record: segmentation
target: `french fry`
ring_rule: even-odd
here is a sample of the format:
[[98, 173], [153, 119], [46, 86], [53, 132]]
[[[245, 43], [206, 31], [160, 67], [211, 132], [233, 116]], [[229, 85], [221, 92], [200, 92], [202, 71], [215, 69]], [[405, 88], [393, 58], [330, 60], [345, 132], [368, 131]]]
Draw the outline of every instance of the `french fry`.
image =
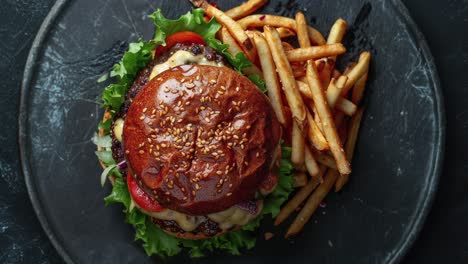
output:
[[297, 167], [301, 167], [304, 163], [304, 152], [305, 142], [303, 134], [297, 122], [293, 122], [292, 131], [292, 136], [291, 143], [292, 143], [291, 162]]
[[[308, 181], [308, 183], [297, 192], [292, 199], [289, 200], [281, 209], [280, 213], [276, 216], [274, 224], [277, 225], [281, 224], [285, 220], [295, 211], [310, 194], [320, 183], [316, 178], [313, 178]], [[320, 168], [320, 177], [322, 177], [326, 169], [323, 165]]]
[[347, 80], [347, 76], [342, 76], [336, 81], [336, 83], [334, 79], [332, 79], [326, 91], [326, 96], [329, 107], [333, 110], [335, 107], [336, 103], [340, 97], [341, 93], [341, 91], [343, 88]]
[[269, 47], [267, 43], [261, 34], [254, 34], [254, 40], [257, 47], [260, 62], [263, 72], [265, 83], [266, 88], [268, 92], [268, 95], [272, 104], [273, 108], [280, 123], [284, 126], [286, 125], [286, 119], [279, 82], [274, 63]]
[[336, 20], [331, 29], [327, 39], [327, 43], [329, 44], [340, 43], [342, 40], [346, 31], [348, 25], [347, 25], [346, 21], [340, 18]]
[[297, 12], [295, 17], [296, 27], [297, 36], [300, 48], [306, 48], [311, 46], [310, 41], [308, 34], [307, 25], [305, 17], [303, 13], [299, 12]]
[[335, 79], [331, 79], [331, 80], [326, 91], [326, 96], [328, 104], [330, 108], [330, 109], [334, 109], [336, 103], [341, 94], [341, 91], [342, 87], [338, 88], [335, 84]]
[[320, 173], [320, 169], [318, 164], [313, 155], [308, 145], [305, 144], [305, 166], [308, 172], [312, 177], [316, 178], [316, 177], [320, 180], [318, 181], [322, 181], [322, 179], [320, 178], [317, 177], [319, 177]]
[[318, 46], [314, 46], [303, 48], [299, 48], [291, 50], [286, 52], [287, 59], [291, 62], [297, 62], [306, 61], [312, 59], [317, 59], [326, 57], [339, 55], [345, 53], [346, 51], [345, 47], [340, 43], [335, 44], [327, 44]]
[[[359, 132], [359, 130], [362, 118], [364, 112], [364, 108], [360, 108], [356, 113], [351, 120], [348, 132], [347, 139], [345, 146], [345, 152], [348, 160], [352, 161], [357, 140]], [[349, 179], [349, 175], [341, 175], [337, 180], [335, 186], [335, 190], [336, 192], [340, 191], [343, 187], [348, 181]]]
[[312, 215], [316, 210], [327, 194], [328, 194], [340, 173], [336, 170], [328, 170], [326, 176], [325, 174], [324, 180], [310, 196], [304, 206], [296, 217], [286, 233], [285, 238], [287, 238], [296, 234], [301, 231], [303, 227], [309, 220]]
[[248, 1], [244, 3], [225, 12], [227, 16], [231, 17], [232, 19], [237, 20], [253, 13], [257, 10], [261, 8], [263, 6], [269, 1], [267, 0], [248, 0]]
[[265, 26], [264, 31], [265, 38], [271, 51], [272, 55], [274, 61], [282, 84], [282, 88], [284, 92], [289, 106], [291, 110], [293, 116], [300, 126], [301, 127], [305, 126], [306, 112], [306, 108], [297, 87], [291, 67], [287, 59], [281, 43], [278, 32], [273, 27]]
[[[296, 25], [295, 20], [290, 18], [279, 16], [264, 14], [257, 14], [253, 15], [249, 15], [237, 21], [242, 28], [246, 29], [252, 27], [261, 27], [265, 26], [280, 27], [284, 27], [289, 28], [296, 31]], [[326, 43], [326, 40], [320, 32], [314, 28], [308, 26], [308, 34], [311, 42], [318, 45], [322, 45]]]
[[[336, 109], [344, 113], [349, 116], [351, 116], [356, 112], [357, 108], [357, 107], [354, 103], [340, 95], [340, 96], [337, 100], [335, 107], [335, 109]], [[312, 100], [312, 94], [308, 88], [309, 88], [307, 84], [301, 81], [296, 81], [297, 85], [298, 88], [302, 96], [304, 96], [304, 97]]]
[[354, 85], [351, 98], [352, 102], [356, 104], [357, 105], [359, 105], [361, 101], [364, 94], [364, 92], [368, 76], [368, 70], [363, 76], [356, 81], [355, 85]]
[[349, 163], [346, 159], [342, 144], [337, 134], [336, 128], [331, 114], [330, 109], [325, 98], [324, 92], [321, 86], [322, 86], [318, 76], [318, 74], [313, 61], [308, 61], [306, 73], [306, 77], [308, 81], [309, 86], [313, 91], [312, 95], [314, 103], [320, 118], [322, 121], [322, 125], [324, 134], [330, 147], [330, 149], [336, 161], [338, 169], [341, 174], [349, 174], [351, 170]]
[[247, 35], [244, 30], [238, 23], [223, 12], [217, 8], [210, 4], [205, 0], [190, 0], [194, 5], [203, 8], [207, 16], [215, 17], [217, 21], [228, 29], [232, 36], [237, 42], [247, 56], [250, 61], [256, 61], [256, 50], [254, 45], [251, 40]]
[[312, 115], [307, 111], [307, 120], [308, 124], [307, 135], [309, 141], [316, 149], [321, 150], [325, 150], [329, 149], [329, 145], [326, 140], [320, 129], [317, 125]]
[[[347, 24], [344, 20], [340, 18], [341, 19], [336, 20], [331, 29], [327, 39], [327, 44], [333, 44], [342, 42], [342, 40], [346, 31], [348, 25]], [[336, 55], [335, 55], [331, 57], [331, 59], [336, 60]]]
[[331, 77], [331, 74], [334, 67], [334, 60], [330, 59], [323, 59], [324, 62], [325, 60], [325, 64], [322, 70], [322, 71], [319, 72], [319, 76], [322, 83], [322, 87], [326, 88], [329, 85]]
[[351, 89], [358, 79], [362, 77], [366, 72], [368, 72], [371, 56], [369, 52], [364, 52], [360, 55], [358, 63], [345, 75], [348, 77], [348, 80], [342, 91], [342, 95], [346, 95], [350, 89]]
[[322, 152], [316, 150], [312, 150], [312, 154], [313, 153], [315, 158], [318, 163], [327, 167], [327, 168], [334, 169], [336, 170], [337, 168], [336, 163], [333, 157], [329, 156], [329, 155]]
[[308, 181], [306, 173], [298, 171], [293, 174], [295, 181], [293, 185], [294, 188], [302, 187], [306, 185]]
[[[239, 53], [243, 52], [241, 48], [229, 32], [226, 27], [223, 26], [220, 31], [220, 37], [222, 42], [229, 45], [228, 52], [234, 55], [234, 56]], [[257, 74], [264, 79], [262, 71], [254, 64], [252, 64], [252, 65], [243, 69], [243, 73], [247, 75], [256, 74]]]
[[353, 116], [357, 109], [357, 107], [354, 103], [349, 100], [342, 97], [340, 97], [337, 102], [335, 107], [339, 110], [346, 114], [348, 116]]
[[288, 28], [284, 27], [281, 27], [277, 28], [278, 33], [281, 39], [291, 37], [296, 35], [296, 33], [292, 30]]

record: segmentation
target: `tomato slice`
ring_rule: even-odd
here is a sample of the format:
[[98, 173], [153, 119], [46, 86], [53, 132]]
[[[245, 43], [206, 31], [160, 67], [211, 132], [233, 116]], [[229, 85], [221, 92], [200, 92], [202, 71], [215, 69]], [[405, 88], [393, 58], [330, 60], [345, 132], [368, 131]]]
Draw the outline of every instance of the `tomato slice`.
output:
[[206, 44], [204, 39], [198, 34], [190, 31], [184, 31], [182, 32], [178, 32], [173, 34], [166, 38], [166, 46], [161, 45], [156, 48], [155, 55], [158, 56], [162, 54], [164, 52], [168, 50], [178, 43], [189, 43], [202, 44]]
[[151, 212], [160, 212], [164, 210], [165, 210], [165, 208], [161, 206], [158, 202], [145, 193], [135, 181], [133, 177], [130, 172], [128, 172], [127, 177], [127, 183], [130, 194], [132, 198], [137, 205], [144, 210]]

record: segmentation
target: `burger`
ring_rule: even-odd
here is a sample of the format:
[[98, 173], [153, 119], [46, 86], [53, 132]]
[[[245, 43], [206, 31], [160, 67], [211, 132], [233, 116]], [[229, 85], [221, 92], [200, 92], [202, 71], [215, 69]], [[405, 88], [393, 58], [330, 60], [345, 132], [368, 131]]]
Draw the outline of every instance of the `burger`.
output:
[[[189, 240], [218, 241], [229, 239], [225, 234], [241, 234], [247, 225], [258, 221], [264, 210], [264, 200], [276, 189], [279, 180], [278, 173], [281, 163], [281, 146], [282, 130], [268, 98], [255, 83], [238, 71], [234, 70], [233, 57], [227, 56], [224, 50], [215, 49], [216, 45], [207, 45], [214, 40], [194, 31], [180, 31], [165, 35], [165, 45], [159, 45], [153, 41], [132, 46], [140, 48], [133, 54], [126, 53], [121, 63], [114, 66], [113, 73], [128, 88], [121, 90], [121, 101], [117, 104], [108, 104], [97, 142], [102, 142], [105, 136], [110, 141], [99, 147], [98, 156], [105, 168], [103, 179], [110, 177], [115, 187], [106, 202], [123, 202], [129, 223], [137, 217], [144, 219], [146, 236], [150, 228], [162, 231], [179, 245], [198, 248]], [[124, 64], [126, 56], [134, 59], [140, 65], [132, 76], [128, 77], [130, 67]], [[158, 11], [151, 17], [160, 24], [157, 30], [164, 30], [164, 22], [181, 20], [166, 20]], [[205, 22], [201, 19], [199, 26], [209, 27], [215, 25], [215, 21]], [[184, 16], [200, 16], [204, 12], [197, 10]], [[103, 99], [110, 89], [119, 90], [111, 84], [104, 92]], [[150, 252], [170, 256], [172, 252]], [[118, 75], [124, 66], [127, 75]], [[137, 238], [144, 236], [137, 229]], [[151, 238], [146, 237], [145, 246]]]

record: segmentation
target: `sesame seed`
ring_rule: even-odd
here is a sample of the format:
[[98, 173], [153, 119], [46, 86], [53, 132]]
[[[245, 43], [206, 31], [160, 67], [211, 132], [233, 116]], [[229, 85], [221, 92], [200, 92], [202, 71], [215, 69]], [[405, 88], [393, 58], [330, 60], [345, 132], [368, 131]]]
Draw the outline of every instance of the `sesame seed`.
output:
[[167, 192], [165, 192], [165, 195], [169, 195], [170, 194], [167, 190]]
[[192, 190], [192, 195], [196, 196], [195, 195], [195, 191], [193, 190]]
[[259, 157], [260, 153], [258, 151], [256, 154], [256, 157]]
[[222, 175], [224, 173], [221, 171], [216, 171], [217, 176], [218, 175]]
[[129, 154], [130, 152], [131, 151], [127, 150], [126, 149], [125, 154]]
[[145, 119], [145, 116], [140, 116], [139, 120], [140, 119], [141, 120]]
[[149, 138], [147, 138], [148, 143], [151, 143], [151, 139]]
[[179, 92], [176, 90], [172, 90], [171, 93], [176, 94]]
[[146, 106], [142, 111], [144, 114], [147, 110], [147, 109]]
[[226, 89], [226, 87], [222, 85], [220, 87], [224, 92]]
[[211, 84], [216, 84], [217, 82], [217, 81], [213, 79], [208, 82]]
[[184, 85], [187, 89], [191, 89], [195, 87], [195, 84], [191, 83], [185, 83]]
[[187, 197], [185, 196], [184, 195], [183, 200], [187, 200]]
[[201, 189], [201, 188], [197, 183], [195, 186], [197, 190]]
[[223, 95], [225, 93], [222, 91], [217, 91], [218, 94]]
[[248, 161], [245, 161], [244, 163], [247, 167], [249, 165]]
[[207, 117], [205, 117], [205, 121], [208, 122], [210, 122], [210, 119]]
[[144, 150], [139, 150], [139, 154], [144, 154]]
[[226, 196], [231, 196], [233, 194], [231, 193], [227, 193]]
[[166, 87], [164, 90], [164, 92], [168, 93], [169, 91], [170, 93], [170, 89]]
[[232, 188], [233, 184], [231, 184], [233, 183], [229, 184], [229, 188]]

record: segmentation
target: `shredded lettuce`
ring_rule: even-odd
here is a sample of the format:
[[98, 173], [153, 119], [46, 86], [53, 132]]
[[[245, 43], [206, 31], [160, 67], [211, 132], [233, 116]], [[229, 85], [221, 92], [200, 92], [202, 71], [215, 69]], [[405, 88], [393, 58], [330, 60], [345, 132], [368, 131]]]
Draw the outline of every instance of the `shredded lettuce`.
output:
[[[278, 185], [273, 192], [264, 199], [264, 207], [259, 216], [244, 226], [241, 230], [233, 231], [221, 236], [199, 241], [185, 240], [174, 237], [161, 230], [157, 225], [153, 224], [151, 218], [142, 213], [131, 205], [131, 201], [127, 186], [117, 168], [109, 150], [96, 152], [97, 157], [111, 168], [105, 173], [115, 176], [115, 181], [111, 193], [104, 199], [106, 205], [117, 203], [123, 205], [127, 223], [131, 224], [136, 231], [135, 240], [141, 240], [145, 251], [149, 255], [172, 256], [180, 253], [183, 248], [187, 249], [192, 257], [202, 257], [207, 252], [212, 252], [216, 250], [223, 250], [237, 256], [243, 250], [253, 248], [256, 242], [256, 236], [254, 232], [258, 227], [263, 217], [267, 215], [276, 216], [281, 206], [287, 199], [293, 188], [294, 179], [291, 175], [293, 167], [290, 161], [290, 151], [282, 147], [282, 158]], [[153, 19], [156, 29], [153, 40], [130, 43], [129, 48], [119, 63], [115, 64], [109, 76], [117, 78], [117, 82], [106, 87], [102, 95], [103, 106], [113, 114], [117, 113], [124, 102], [125, 96], [136, 75], [152, 58], [151, 52], [159, 45], [165, 45], [166, 36], [182, 31], [194, 31], [203, 37], [208, 45], [222, 54], [237, 72], [252, 65], [243, 52], [233, 55], [228, 52], [228, 45], [214, 38], [221, 26], [213, 19], [205, 23], [203, 9], [194, 9], [176, 20], [171, 20], [164, 17], [159, 9], [149, 16]], [[257, 75], [252, 75], [248, 77], [264, 92], [266, 92], [264, 81]], [[96, 138], [93, 142], [100, 146], [110, 147], [109, 135], [101, 138]], [[110, 129], [111, 120], [99, 123], [99, 128], [108, 133]], [[102, 81], [107, 77], [103, 77], [99, 79]]]

